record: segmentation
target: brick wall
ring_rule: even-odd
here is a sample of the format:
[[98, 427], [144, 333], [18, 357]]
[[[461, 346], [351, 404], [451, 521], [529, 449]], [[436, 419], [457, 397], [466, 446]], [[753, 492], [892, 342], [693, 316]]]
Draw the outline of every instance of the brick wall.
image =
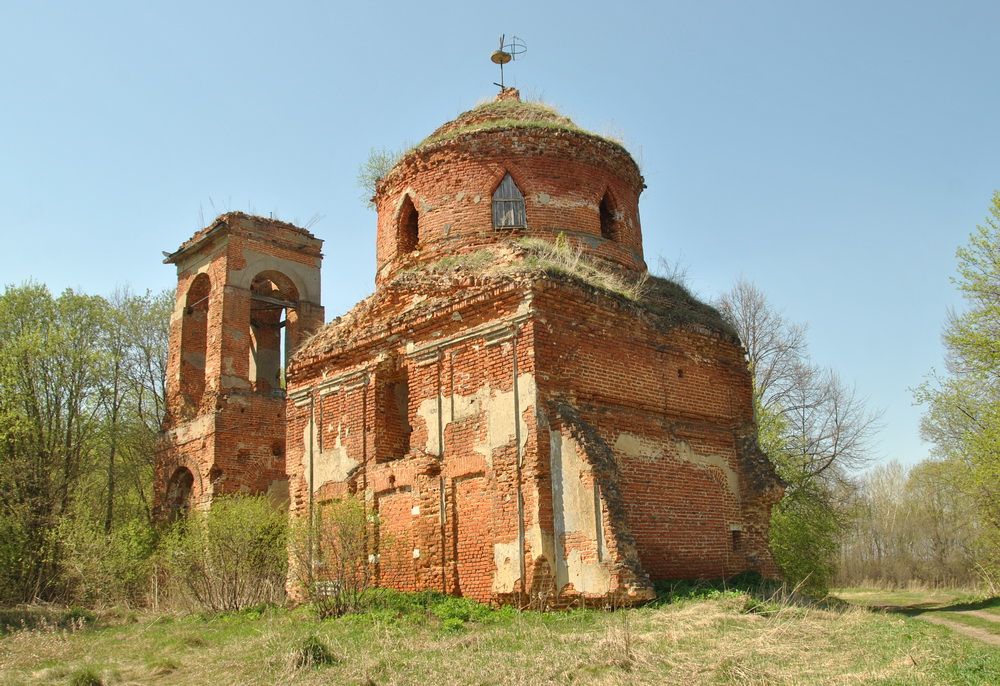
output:
[[[719, 577], [752, 568], [771, 573], [762, 512], [746, 506], [763, 503], [768, 514], [773, 493], [757, 493], [748, 478], [746, 433], [754, 431], [747, 373], [739, 345], [725, 334], [687, 327], [665, 329], [646, 317], [640, 308], [566, 280], [532, 277], [384, 286], [360, 307], [365, 317], [348, 316], [330, 326], [297, 357], [290, 373], [290, 393], [297, 399], [289, 414], [287, 441], [293, 516], [305, 516], [310, 505], [308, 467], [311, 454], [313, 506], [325, 498], [358, 497], [378, 516], [392, 544], [380, 558], [381, 583], [407, 590], [436, 589], [484, 600], [568, 604], [575, 598], [628, 601], [649, 597], [651, 578]], [[406, 369], [409, 451], [399, 454], [397, 398], [390, 390]], [[739, 549], [733, 549], [733, 530], [741, 531]], [[367, 409], [346, 418], [345, 407]], [[336, 449], [329, 447], [334, 430], [339, 437]], [[515, 350], [518, 390], [514, 406]]]
[[[377, 283], [384, 283], [403, 270], [461, 252], [466, 252], [512, 237], [529, 236], [552, 239], [561, 234], [588, 254], [630, 270], [645, 271], [638, 206], [643, 181], [629, 155], [609, 143], [582, 133], [555, 134], [531, 128], [480, 132], [474, 139], [449, 141], [410, 153], [381, 185], [375, 199], [378, 212], [377, 245]], [[492, 222], [492, 195], [506, 173], [510, 174], [524, 196], [527, 228], [495, 231]], [[613, 209], [613, 239], [602, 236], [600, 204], [606, 198]], [[413, 211], [417, 211], [418, 243], [414, 245], [400, 228], [412, 220]]]
[[[285, 399], [277, 381], [279, 337], [287, 331], [288, 348], [293, 350], [324, 321], [319, 299], [320, 241], [304, 230], [278, 221], [232, 213], [220, 217], [193, 237], [166, 261], [177, 266], [178, 280], [175, 309], [171, 318], [167, 371], [167, 410], [156, 454], [153, 504], [160, 517], [179, 504], [166, 501], [168, 486], [179, 470], [190, 470], [193, 482], [187, 507], [208, 507], [214, 495], [239, 492], [266, 493], [279, 502], [287, 497], [287, 479], [284, 459]], [[252, 374], [251, 361], [261, 362], [270, 354], [268, 379]], [[273, 300], [295, 303], [289, 310], [253, 297], [252, 291]]]

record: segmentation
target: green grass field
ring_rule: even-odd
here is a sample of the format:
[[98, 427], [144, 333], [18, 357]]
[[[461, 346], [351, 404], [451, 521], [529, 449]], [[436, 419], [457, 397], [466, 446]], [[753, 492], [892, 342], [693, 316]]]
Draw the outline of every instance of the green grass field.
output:
[[740, 591], [703, 590], [646, 607], [610, 612], [588, 610], [542, 613], [494, 610], [459, 599], [400, 595], [367, 614], [320, 621], [306, 609], [271, 608], [224, 615], [108, 615], [80, 628], [47, 627], [10, 631], [0, 639], [0, 684], [112, 684], [135, 683], [174, 684], [687, 684], [1000, 684], [1000, 650], [943, 628], [902, 615], [842, 604], [824, 608], [766, 602]]
[[930, 589], [886, 589], [864, 588], [842, 588], [832, 591], [833, 595], [851, 604], [870, 607], [924, 608], [935, 608], [980, 600], [982, 595], [970, 590], [940, 588]]
[[953, 631], [992, 646], [1000, 651], [1000, 597], [986, 598], [969, 591], [942, 589], [918, 590], [841, 589], [835, 592], [836, 597], [850, 604], [885, 612], [897, 613], [946, 627]]

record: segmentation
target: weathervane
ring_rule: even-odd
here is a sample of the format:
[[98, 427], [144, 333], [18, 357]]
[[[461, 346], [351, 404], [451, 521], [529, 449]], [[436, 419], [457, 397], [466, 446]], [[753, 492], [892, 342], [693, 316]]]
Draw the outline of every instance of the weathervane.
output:
[[508, 42], [505, 42], [505, 35], [500, 35], [499, 48], [492, 53], [491, 57], [491, 61], [500, 66], [500, 83], [493, 83], [500, 87], [501, 91], [505, 89], [503, 68], [505, 64], [515, 59], [517, 55], [522, 54], [526, 52], [526, 43], [516, 36], [512, 36]]

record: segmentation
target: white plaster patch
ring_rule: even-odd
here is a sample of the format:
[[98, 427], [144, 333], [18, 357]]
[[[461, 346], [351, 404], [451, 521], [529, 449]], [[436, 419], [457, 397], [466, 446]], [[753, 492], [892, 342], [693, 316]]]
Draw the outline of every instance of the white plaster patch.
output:
[[[566, 532], [583, 532], [592, 538], [596, 531], [596, 519], [594, 509], [594, 495], [591, 487], [585, 487], [581, 478], [586, 474], [590, 474], [592, 468], [582, 457], [582, 450], [575, 438], [553, 430], [549, 447], [553, 450], [553, 480], [564, 509], [563, 521]], [[560, 478], [555, 478], [557, 469]]]
[[591, 594], [606, 594], [610, 589], [611, 574], [607, 566], [599, 562], [584, 562], [579, 550], [572, 550], [567, 556], [568, 580], [577, 592]]
[[[506, 391], [499, 391], [487, 385], [482, 387], [472, 395], [454, 395], [454, 422], [484, 415], [487, 426], [487, 437], [473, 446], [474, 451], [484, 457], [488, 466], [492, 466], [493, 451], [510, 443], [515, 438], [514, 395], [513, 389]], [[533, 374], [520, 374], [518, 378], [518, 397], [521, 446], [522, 451], [526, 448], [528, 437], [528, 427], [524, 418], [536, 404], [536, 384]], [[428, 429], [426, 444], [423, 449], [426, 453], [435, 455], [440, 453], [439, 437], [437, 427], [438, 397], [431, 397], [421, 401], [416, 414], [425, 422]], [[447, 410], [443, 426], [447, 427], [451, 420], [451, 398], [442, 395], [441, 406]]]
[[221, 384], [223, 388], [238, 388], [249, 389], [250, 385], [248, 381], [240, 376], [222, 375], [221, 378]]
[[[618, 437], [614, 445], [614, 452], [633, 459], [649, 461], [656, 461], [664, 458], [667, 453], [666, 444], [637, 435], [623, 432]], [[727, 480], [728, 489], [739, 501], [739, 477], [725, 458], [720, 455], [695, 453], [686, 442], [679, 441], [674, 444], [677, 457], [682, 460], [706, 468], [715, 467], [721, 469]]]
[[360, 463], [348, 455], [347, 450], [341, 439], [341, 429], [339, 425], [332, 446], [328, 441], [324, 441], [323, 450], [319, 450], [318, 430], [314, 436], [313, 445], [313, 479], [310, 483], [309, 464], [309, 424], [303, 430], [303, 444], [304, 448], [301, 461], [305, 481], [313, 492], [325, 484], [334, 481], [344, 481], [348, 474]]
[[182, 423], [170, 432], [173, 444], [182, 444], [202, 438], [214, 432], [214, 414], [202, 415], [188, 422]]
[[494, 561], [496, 568], [493, 580], [492, 591], [499, 594], [512, 593], [520, 576], [518, 549], [518, 541], [516, 539], [509, 543], [494, 543]]
[[597, 545], [597, 518], [593, 486], [584, 485], [583, 476], [593, 472], [584, 457], [583, 449], [573, 437], [556, 430], [550, 430], [550, 451], [553, 498], [553, 527], [556, 544], [555, 555], [555, 571], [556, 585], [559, 590], [571, 582], [576, 591], [584, 593], [607, 593], [610, 587], [610, 571], [606, 565], [598, 561], [584, 563], [580, 549], [566, 549], [566, 538], [569, 533], [580, 534]]

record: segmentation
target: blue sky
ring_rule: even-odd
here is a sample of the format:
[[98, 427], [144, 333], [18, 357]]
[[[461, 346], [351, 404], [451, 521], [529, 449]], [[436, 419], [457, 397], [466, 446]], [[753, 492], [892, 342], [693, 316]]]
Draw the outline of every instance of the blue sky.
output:
[[501, 31], [522, 36], [529, 50], [506, 74], [525, 96], [543, 98], [587, 128], [621, 137], [640, 162], [648, 186], [640, 205], [647, 261], [654, 266], [659, 257], [686, 265], [691, 285], [702, 297], [714, 297], [741, 275], [757, 283], [790, 320], [807, 323], [813, 359], [836, 370], [886, 415], [876, 455], [910, 462], [926, 455], [909, 389], [941, 361], [940, 334], [947, 307], [961, 305], [950, 283], [956, 249], [983, 218], [993, 190], [1000, 187], [1000, 2], [515, 2], [473, 3], [35, 2], [6, 0], [0, 7], [0, 274], [5, 284], [35, 278], [57, 291], [70, 287], [103, 294], [126, 282], [136, 289], [172, 288], [176, 275], [159, 260], [218, 212], [238, 208], [300, 222], [323, 215], [313, 232], [326, 241], [323, 295], [328, 318], [341, 314], [373, 289], [375, 220], [356, 183], [357, 168], [373, 147], [399, 148], [495, 93], [496, 68], [488, 59]]

